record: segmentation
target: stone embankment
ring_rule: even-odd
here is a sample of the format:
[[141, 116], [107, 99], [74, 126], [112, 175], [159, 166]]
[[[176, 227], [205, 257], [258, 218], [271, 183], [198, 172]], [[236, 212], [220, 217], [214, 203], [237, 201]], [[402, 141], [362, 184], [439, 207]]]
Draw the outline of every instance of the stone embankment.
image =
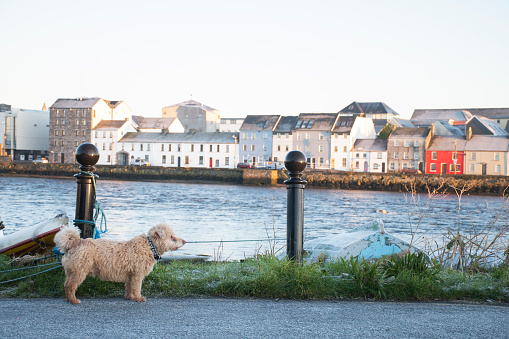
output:
[[[457, 176], [415, 175], [360, 173], [329, 171], [305, 170], [303, 177], [308, 182], [306, 188], [321, 188], [365, 190], [427, 193], [434, 190], [439, 192], [454, 193], [454, 188], [461, 189], [468, 187], [468, 194], [489, 194], [494, 195], [509, 194], [509, 177], [481, 176]], [[283, 185], [285, 180], [289, 178], [286, 172], [282, 170], [237, 169], [191, 168], [144, 167], [132, 166], [104, 166], [98, 165], [94, 172], [102, 179], [130, 180], [173, 181], [206, 182], [252, 185]], [[79, 172], [79, 164], [41, 164], [14, 162], [0, 162], [0, 175], [12, 175], [73, 178], [73, 175]]]

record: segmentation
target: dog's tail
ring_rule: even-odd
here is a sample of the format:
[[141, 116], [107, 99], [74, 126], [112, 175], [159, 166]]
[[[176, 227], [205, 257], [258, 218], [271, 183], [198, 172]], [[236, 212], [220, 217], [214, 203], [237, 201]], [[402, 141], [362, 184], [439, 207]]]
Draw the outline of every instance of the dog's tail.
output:
[[78, 245], [81, 241], [80, 236], [80, 232], [79, 228], [75, 227], [64, 227], [54, 236], [54, 241], [58, 248], [62, 253], [66, 253], [70, 249]]

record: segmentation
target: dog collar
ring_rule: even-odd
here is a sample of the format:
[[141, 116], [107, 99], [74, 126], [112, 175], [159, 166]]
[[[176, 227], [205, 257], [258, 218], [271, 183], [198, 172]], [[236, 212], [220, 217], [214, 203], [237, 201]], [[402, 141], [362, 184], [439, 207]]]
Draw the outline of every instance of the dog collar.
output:
[[158, 254], [157, 250], [154, 245], [150, 238], [148, 236], [146, 237], [148, 241], [155, 260], [160, 260], [161, 258], [162, 257]]

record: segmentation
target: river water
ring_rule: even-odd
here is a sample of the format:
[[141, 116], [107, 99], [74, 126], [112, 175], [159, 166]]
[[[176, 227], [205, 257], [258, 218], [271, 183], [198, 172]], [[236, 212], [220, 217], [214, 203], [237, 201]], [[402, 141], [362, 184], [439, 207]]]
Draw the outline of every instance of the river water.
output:
[[[205, 254], [217, 259], [237, 260], [273, 249], [285, 251], [286, 239], [286, 187], [252, 187], [235, 185], [127, 181], [115, 181], [99, 179], [97, 183], [97, 198], [104, 210], [106, 216], [108, 231], [103, 237], [118, 240], [125, 240], [145, 232], [156, 223], [166, 222], [173, 227], [177, 235], [190, 242], [178, 251], [184, 254]], [[377, 219], [382, 219], [387, 232], [408, 241], [417, 227], [415, 239], [439, 238], [449, 230], [466, 232], [488, 226], [502, 212], [494, 225], [497, 230], [508, 223], [507, 201], [501, 197], [464, 195], [461, 200], [460, 211], [458, 215], [459, 200], [456, 195], [438, 195], [431, 198], [427, 195], [413, 195], [409, 193], [362, 191], [330, 189], [304, 189], [304, 241], [336, 233], [341, 233]], [[66, 212], [72, 221], [75, 213], [76, 183], [75, 179], [62, 179], [12, 177], [0, 177], [0, 215], [6, 226], [5, 235], [55, 216], [60, 211]]]

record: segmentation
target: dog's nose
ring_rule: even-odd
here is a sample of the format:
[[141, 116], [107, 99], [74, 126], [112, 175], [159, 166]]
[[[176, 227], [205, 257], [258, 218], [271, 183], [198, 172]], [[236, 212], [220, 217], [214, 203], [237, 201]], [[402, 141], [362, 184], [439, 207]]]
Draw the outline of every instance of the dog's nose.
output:
[[183, 245], [186, 244], [186, 241], [183, 239], [182, 238]]

